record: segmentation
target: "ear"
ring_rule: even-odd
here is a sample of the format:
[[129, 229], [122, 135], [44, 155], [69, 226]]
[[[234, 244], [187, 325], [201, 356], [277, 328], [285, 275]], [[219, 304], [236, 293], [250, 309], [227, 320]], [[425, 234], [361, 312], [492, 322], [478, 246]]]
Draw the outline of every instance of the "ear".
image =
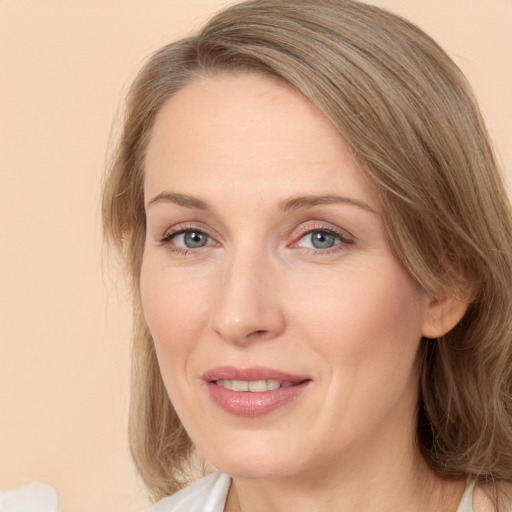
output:
[[461, 300], [453, 296], [439, 299], [432, 297], [428, 306], [422, 325], [422, 337], [434, 339], [444, 335], [454, 328], [463, 317], [469, 305], [469, 301]]

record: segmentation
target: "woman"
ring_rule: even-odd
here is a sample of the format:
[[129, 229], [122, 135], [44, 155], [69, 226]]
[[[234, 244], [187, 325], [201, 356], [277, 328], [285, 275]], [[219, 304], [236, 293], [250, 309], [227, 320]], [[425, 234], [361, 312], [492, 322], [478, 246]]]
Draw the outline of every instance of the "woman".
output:
[[470, 89], [457, 67], [429, 37], [405, 20], [374, 7], [349, 0], [255, 0], [234, 5], [211, 20], [197, 36], [163, 47], [142, 69], [129, 94], [123, 132], [106, 182], [103, 205], [106, 233], [125, 254], [133, 284], [135, 322], [130, 433], [135, 462], [155, 500], [174, 493], [193, 479], [193, 469], [204, 460], [218, 471], [156, 505], [151, 511], [372, 510], [432, 511], [509, 510], [512, 473], [511, 212], [483, 122]]

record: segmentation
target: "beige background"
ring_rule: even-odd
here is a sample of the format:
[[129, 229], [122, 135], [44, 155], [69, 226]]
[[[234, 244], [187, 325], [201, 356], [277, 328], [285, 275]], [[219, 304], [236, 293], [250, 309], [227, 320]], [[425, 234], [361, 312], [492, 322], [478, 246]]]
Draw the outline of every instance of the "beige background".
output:
[[[190, 31], [227, 1], [211, 0], [0, 0], [0, 319], [0, 490], [38, 479], [58, 488], [61, 512], [119, 511], [132, 512], [144, 509], [145, 501], [128, 455], [125, 431], [128, 397], [129, 313], [121, 287], [116, 292], [116, 274], [109, 265], [102, 268], [98, 207], [101, 177], [111, 122], [126, 86], [145, 57], [164, 43]], [[375, 4], [386, 6], [409, 17], [437, 38], [466, 72], [475, 89], [511, 182], [512, 174], [512, 0], [374, 0]]]

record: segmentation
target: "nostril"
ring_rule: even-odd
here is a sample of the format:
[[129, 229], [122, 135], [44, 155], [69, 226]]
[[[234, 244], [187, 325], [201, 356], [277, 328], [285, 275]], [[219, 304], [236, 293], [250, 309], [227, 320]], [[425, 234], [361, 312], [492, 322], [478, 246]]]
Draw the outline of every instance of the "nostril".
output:
[[264, 335], [269, 331], [266, 330], [255, 330], [249, 334], [249, 337], [260, 337]]

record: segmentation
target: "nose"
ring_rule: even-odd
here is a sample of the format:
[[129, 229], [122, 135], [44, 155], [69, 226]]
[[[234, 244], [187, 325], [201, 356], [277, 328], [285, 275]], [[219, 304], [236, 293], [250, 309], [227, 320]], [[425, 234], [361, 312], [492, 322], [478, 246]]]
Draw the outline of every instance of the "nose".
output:
[[226, 263], [223, 269], [221, 285], [217, 291], [215, 304], [211, 312], [211, 327], [221, 338], [234, 344], [245, 345], [257, 340], [268, 340], [276, 337], [285, 330], [285, 317], [279, 298], [279, 278], [276, 274], [276, 270], [266, 258], [260, 256], [240, 254]]

